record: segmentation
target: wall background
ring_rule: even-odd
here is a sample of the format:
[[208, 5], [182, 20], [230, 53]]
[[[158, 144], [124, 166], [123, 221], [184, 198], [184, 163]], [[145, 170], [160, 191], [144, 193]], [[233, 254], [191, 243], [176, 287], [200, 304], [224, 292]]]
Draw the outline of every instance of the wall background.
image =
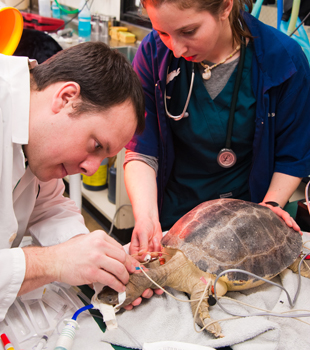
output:
[[[96, 13], [103, 14], [111, 16], [116, 17], [117, 20], [119, 20], [120, 14], [120, 1], [118, 0], [94, 0], [90, 0], [89, 3], [92, 4], [91, 8], [91, 12], [92, 14]], [[68, 6], [75, 8], [79, 7], [81, 1], [79, 0], [58, 0], [59, 3]]]
[[[92, 14], [97, 12], [98, 13], [110, 16], [116, 17], [117, 20], [119, 20], [120, 12], [120, 1], [114, 0], [93, 0], [95, 1], [89, 0], [90, 5], [92, 3], [91, 9], [90, 10]], [[79, 6], [81, 1], [79, 0], [58, 0], [59, 4], [66, 5], [71, 7], [78, 8]]]
[[[89, 0], [89, 4], [91, 4], [91, 14], [99, 13], [97, 14], [103, 14], [114, 17], [119, 21], [120, 13], [120, 0]], [[20, 10], [26, 10], [29, 6], [33, 9], [38, 10], [38, 0], [0, 0], [4, 5], [15, 7]], [[60, 4], [68, 6], [74, 8], [79, 8], [81, 0], [57, 0]], [[52, 2], [52, 0], [49, 1]]]

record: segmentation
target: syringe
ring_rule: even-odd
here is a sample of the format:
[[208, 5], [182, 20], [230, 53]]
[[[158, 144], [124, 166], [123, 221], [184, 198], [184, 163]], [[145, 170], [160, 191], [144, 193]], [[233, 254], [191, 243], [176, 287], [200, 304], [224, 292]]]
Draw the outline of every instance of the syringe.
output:
[[57, 325], [60, 320], [64, 315], [67, 309], [68, 309], [68, 305], [63, 305], [63, 306], [53, 320], [54, 328], [44, 334], [38, 343], [35, 349], [36, 350], [42, 350], [46, 344], [48, 340], [53, 333]]

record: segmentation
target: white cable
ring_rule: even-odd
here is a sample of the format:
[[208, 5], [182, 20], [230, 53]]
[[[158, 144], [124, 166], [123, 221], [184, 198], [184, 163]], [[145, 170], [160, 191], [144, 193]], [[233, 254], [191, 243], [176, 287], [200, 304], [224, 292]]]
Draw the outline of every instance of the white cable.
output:
[[309, 181], [306, 186], [305, 191], [305, 197], [308, 210], [308, 211], [310, 215], [310, 211], [309, 196], [309, 190], [308, 192], [309, 187], [310, 181]]
[[[214, 296], [220, 308], [226, 313], [236, 317], [241, 317], [264, 316], [272, 316], [289, 318], [300, 317], [310, 317], [310, 313], [302, 314], [283, 315], [288, 312], [280, 313], [273, 313], [269, 310], [265, 310], [265, 312], [259, 313], [250, 314], [242, 315], [235, 314], [229, 311], [220, 303], [216, 293], [216, 285], [219, 278], [224, 274], [231, 272], [239, 272], [250, 275], [255, 278], [257, 278], [265, 282], [273, 285], [277, 287], [282, 289], [286, 294], [290, 305], [293, 308], [297, 300], [300, 290], [301, 280], [301, 276], [300, 271], [301, 265], [307, 255], [306, 253], [299, 263], [298, 270], [298, 274], [299, 278], [298, 281], [298, 285], [293, 302], [291, 300], [290, 296], [287, 291], [284, 287], [274, 282], [261, 277], [249, 272], [239, 269], [229, 269], [222, 272], [218, 275], [214, 282]], [[190, 300], [184, 300], [177, 298], [168, 292], [158, 284], [149, 277], [141, 266], [140, 269], [148, 279], [167, 294], [173, 298], [179, 301], [186, 302], [194, 302], [199, 301], [199, 305], [204, 298], [204, 292], [200, 299]], [[238, 302], [237, 300], [232, 299], [230, 300]]]
[[[168, 292], [153, 280], [144, 270], [140, 264], [140, 269], [147, 278], [159, 288], [167, 294], [176, 300], [183, 302], [195, 302], [199, 301], [195, 312], [194, 319], [194, 330], [199, 333], [214, 323], [245, 317], [262, 316], [271, 316], [287, 318], [293, 318], [301, 322], [308, 324], [310, 324], [299, 319], [299, 317], [310, 317], [310, 311], [306, 310], [293, 310], [285, 311], [282, 313], [275, 313], [268, 310], [261, 309], [265, 312], [243, 315], [238, 315], [226, 310], [219, 301], [216, 292], [216, 284], [219, 278], [224, 274], [230, 272], [241, 272], [262, 280], [267, 283], [271, 284], [282, 289], [286, 293], [291, 307], [293, 307], [295, 304], [300, 291], [301, 280], [301, 276], [300, 271], [302, 262], [303, 262], [307, 255], [306, 253], [299, 263], [298, 270], [298, 275], [299, 275], [297, 291], [294, 298], [292, 303], [288, 293], [285, 288], [269, 280], [263, 278], [254, 274], [243, 270], [237, 269], [231, 269], [223, 271], [220, 275], [218, 275], [214, 282], [214, 296], [219, 306], [223, 311], [232, 316], [230, 317], [218, 320], [213, 320], [207, 324], [206, 324], [198, 331], [195, 326], [195, 321], [199, 306], [205, 297], [206, 292], [209, 286], [209, 282], [206, 286], [204, 291], [199, 299], [191, 300], [184, 300], [177, 298], [173, 295]], [[242, 304], [246, 306], [258, 309], [257, 307], [226, 297], [220, 297]], [[296, 312], [309, 312], [302, 314], [296, 314]]]
[[112, 232], [114, 225], [116, 217], [121, 208], [125, 207], [126, 206], [131, 206], [131, 204], [124, 204], [120, 206], [116, 211], [113, 217], [110, 229], [108, 233], [109, 236], [110, 234], [111, 236]]
[[218, 280], [221, 276], [230, 272], [240, 272], [261, 280], [265, 282], [276, 286], [277, 287], [282, 289], [286, 294], [291, 308], [293, 308], [297, 300], [300, 290], [301, 280], [301, 276], [300, 272], [301, 264], [304, 260], [307, 255], [305, 255], [299, 263], [298, 270], [299, 279], [298, 280], [298, 285], [296, 293], [292, 303], [290, 296], [287, 291], [284, 287], [278, 284], [261, 277], [249, 272], [243, 270], [237, 269], [229, 269], [222, 272], [216, 277], [214, 284], [214, 296], [219, 306], [222, 310], [228, 314], [235, 316], [241, 317], [264, 316], [272, 316], [288, 318], [303, 317], [310, 317], [310, 313], [302, 314], [297, 314], [285, 315], [282, 313], [274, 313], [267, 310], [261, 313], [247, 314], [236, 314], [227, 310], [224, 306], [220, 303], [216, 293], [216, 284]]

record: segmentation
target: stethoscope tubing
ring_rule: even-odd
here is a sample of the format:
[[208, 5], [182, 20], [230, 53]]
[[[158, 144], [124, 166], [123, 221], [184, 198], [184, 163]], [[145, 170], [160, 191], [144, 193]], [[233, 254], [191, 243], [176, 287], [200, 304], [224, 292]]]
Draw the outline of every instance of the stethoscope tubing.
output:
[[[166, 113], [169, 117], [176, 121], [188, 116], [188, 113], [186, 112], [191, 96], [193, 87], [195, 74], [194, 69], [194, 62], [192, 62], [192, 66], [191, 81], [189, 91], [185, 105], [183, 111], [180, 115], [176, 116], [172, 115], [168, 110], [167, 105], [166, 99], [167, 101], [166, 92], [166, 88], [165, 86], [164, 97], [164, 105]], [[172, 58], [172, 52], [171, 52], [168, 66], [167, 71], [167, 77], [168, 75], [169, 69]]]
[[[241, 50], [240, 55], [240, 59], [237, 71], [237, 75], [234, 87], [231, 104], [228, 123], [226, 141], [225, 147], [230, 150], [231, 144], [232, 132], [237, 101], [242, 78], [242, 74], [244, 65], [245, 57], [245, 48], [246, 46], [244, 38], [242, 36]], [[168, 110], [167, 106], [166, 87], [164, 94], [164, 105], [166, 113], [169, 117], [176, 121], [188, 116], [188, 114], [186, 111], [191, 97], [194, 81], [195, 74], [194, 69], [194, 62], [192, 62], [192, 68], [191, 81], [189, 91], [185, 105], [183, 111], [180, 115], [176, 116], [172, 115]], [[173, 53], [171, 52], [168, 66], [167, 71], [167, 76], [168, 76], [170, 64], [172, 59]]]
[[226, 145], [224, 146], [228, 149], [232, 148], [231, 147], [232, 131], [233, 128], [234, 118], [238, 96], [242, 78], [242, 74], [244, 65], [245, 57], [245, 41], [243, 37], [242, 39], [240, 57], [240, 59], [237, 71], [237, 75], [234, 87], [231, 104], [228, 123], [226, 141]]

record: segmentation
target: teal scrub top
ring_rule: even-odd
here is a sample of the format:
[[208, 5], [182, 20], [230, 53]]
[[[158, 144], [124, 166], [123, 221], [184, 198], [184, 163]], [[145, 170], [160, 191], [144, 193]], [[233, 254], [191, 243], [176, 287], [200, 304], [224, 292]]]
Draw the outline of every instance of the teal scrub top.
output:
[[[231, 146], [237, 157], [237, 163], [232, 168], [223, 168], [217, 162], [218, 153], [225, 147], [231, 99], [237, 74], [237, 66], [222, 91], [212, 100], [204, 85], [198, 66], [195, 63], [195, 76], [192, 94], [188, 108], [189, 116], [178, 121], [168, 118], [172, 130], [175, 153], [175, 159], [172, 172], [165, 191], [161, 216], [160, 220], [163, 230], [168, 230], [181, 217], [200, 203], [208, 200], [226, 197], [246, 200], [250, 200], [248, 181], [252, 160], [252, 145], [254, 136], [255, 108], [256, 102], [251, 85], [251, 66], [253, 50], [251, 42], [247, 46], [243, 71], [234, 118]], [[183, 110], [191, 80], [192, 63], [180, 58], [180, 73], [176, 78], [171, 98], [168, 105], [169, 111], [172, 115], [179, 115]]]

